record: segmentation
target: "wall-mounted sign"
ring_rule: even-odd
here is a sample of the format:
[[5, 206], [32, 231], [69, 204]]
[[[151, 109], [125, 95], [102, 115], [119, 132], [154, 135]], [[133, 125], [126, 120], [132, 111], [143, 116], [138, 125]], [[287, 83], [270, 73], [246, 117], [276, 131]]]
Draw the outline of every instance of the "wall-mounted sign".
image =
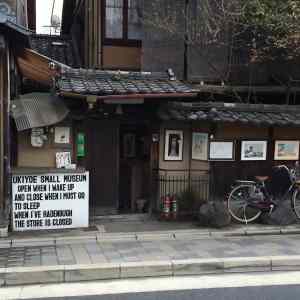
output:
[[54, 142], [58, 144], [69, 144], [70, 142], [70, 127], [55, 127], [55, 133]]
[[12, 219], [13, 230], [17, 231], [40, 230], [88, 227], [89, 213], [89, 172], [83, 173], [46, 174], [40, 175], [14, 175], [12, 179], [12, 196], [13, 200], [12, 205], [13, 210]]
[[85, 156], [85, 134], [83, 133], [78, 133], [77, 136], [77, 157], [80, 157], [81, 158]]
[[57, 152], [56, 155], [56, 167], [59, 168], [67, 168], [72, 164], [71, 157], [71, 153], [69, 152]]
[[31, 133], [31, 144], [33, 147], [37, 147], [39, 148], [43, 147], [44, 143], [47, 139], [47, 136], [45, 135], [44, 128], [32, 128]]

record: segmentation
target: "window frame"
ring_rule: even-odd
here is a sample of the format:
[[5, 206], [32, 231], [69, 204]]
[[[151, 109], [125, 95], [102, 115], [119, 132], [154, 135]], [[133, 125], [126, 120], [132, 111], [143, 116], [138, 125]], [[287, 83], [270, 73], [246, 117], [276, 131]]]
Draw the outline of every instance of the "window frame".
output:
[[106, 35], [106, 0], [102, 0], [102, 39], [103, 45], [108, 46], [120, 46], [137, 47], [141, 47], [142, 43], [142, 41], [137, 39], [129, 39], [128, 36], [128, 0], [123, 0], [123, 20], [122, 18], [123, 24], [123, 38], [107, 38]]

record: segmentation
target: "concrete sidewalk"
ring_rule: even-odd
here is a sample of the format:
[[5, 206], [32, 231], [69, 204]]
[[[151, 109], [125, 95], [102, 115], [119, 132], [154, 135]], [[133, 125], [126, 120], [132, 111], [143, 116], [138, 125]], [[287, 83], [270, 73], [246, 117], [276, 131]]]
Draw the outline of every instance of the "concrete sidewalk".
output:
[[300, 240], [297, 235], [250, 235], [246, 236], [202, 235], [184, 234], [171, 237], [167, 234], [154, 238], [150, 236], [136, 239], [123, 238], [109, 239], [80, 238], [69, 240], [57, 240], [53, 245], [37, 243], [33, 240], [19, 240], [18, 244], [0, 245], [0, 285], [14, 285], [69, 282], [155, 276], [170, 276], [197, 275], [214, 273], [272, 271], [279, 270], [300, 270]]

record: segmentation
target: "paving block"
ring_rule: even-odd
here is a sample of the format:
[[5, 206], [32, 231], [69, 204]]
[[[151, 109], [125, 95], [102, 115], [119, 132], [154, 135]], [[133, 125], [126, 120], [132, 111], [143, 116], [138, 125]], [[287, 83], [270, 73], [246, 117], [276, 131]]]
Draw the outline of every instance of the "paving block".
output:
[[172, 265], [171, 261], [143, 261], [139, 262], [121, 262], [121, 278], [147, 277], [173, 276], [172, 275]]
[[277, 256], [275, 257], [271, 257], [271, 262], [272, 270], [275, 271], [279, 271], [296, 270], [300, 270], [300, 256]]
[[0, 239], [0, 248], [10, 248], [11, 246], [11, 240], [5, 239]]
[[237, 257], [235, 258], [225, 258], [223, 259], [224, 267], [224, 271], [225, 273], [238, 272], [247, 272], [266, 271], [270, 271], [271, 269], [271, 259], [268, 257]]
[[190, 275], [197, 275], [215, 273], [223, 273], [223, 263], [221, 259], [184, 259], [180, 260], [172, 260], [173, 276]]
[[8, 237], [8, 225], [6, 226], [1, 226], [0, 229], [0, 237], [3, 238]]
[[64, 266], [40, 266], [38, 267], [18, 267], [6, 268], [5, 277], [5, 285], [16, 285], [33, 284], [56, 283], [62, 283], [64, 280]]
[[116, 263], [101, 263], [99, 264], [76, 265], [65, 266], [65, 282], [69, 282], [90, 281], [108, 279], [120, 279], [120, 264]]

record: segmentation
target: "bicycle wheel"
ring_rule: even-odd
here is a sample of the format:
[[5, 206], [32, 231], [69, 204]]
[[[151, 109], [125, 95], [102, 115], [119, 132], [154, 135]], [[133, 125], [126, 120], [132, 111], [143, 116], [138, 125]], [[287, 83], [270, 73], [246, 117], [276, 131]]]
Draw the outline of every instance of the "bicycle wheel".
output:
[[252, 207], [249, 207], [248, 199], [250, 198], [251, 190], [253, 189], [253, 185], [246, 184], [242, 184], [233, 188], [229, 195], [227, 202], [227, 204], [228, 210], [231, 216], [236, 220], [242, 223], [248, 223], [252, 222], [258, 218], [261, 214], [262, 213], [260, 209]]
[[292, 207], [298, 219], [300, 219], [300, 192], [299, 188], [296, 188], [293, 193], [292, 198]]

